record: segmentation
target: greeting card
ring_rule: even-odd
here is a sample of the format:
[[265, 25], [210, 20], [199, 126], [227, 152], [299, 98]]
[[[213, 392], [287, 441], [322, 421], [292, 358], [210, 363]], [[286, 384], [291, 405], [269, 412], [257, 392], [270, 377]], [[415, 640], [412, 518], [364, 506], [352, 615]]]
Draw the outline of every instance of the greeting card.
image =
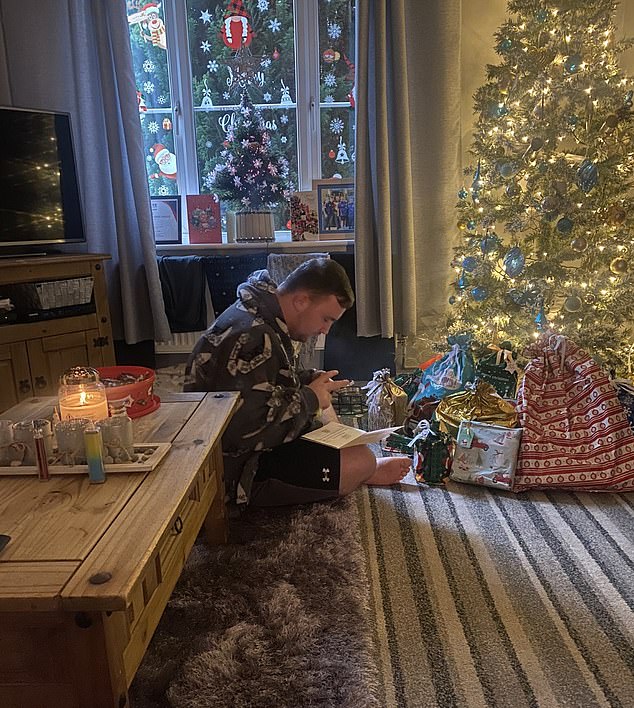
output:
[[189, 242], [193, 244], [204, 243], [221, 243], [222, 239], [220, 213], [220, 204], [215, 195], [209, 194], [201, 195], [186, 195], [189, 232]]

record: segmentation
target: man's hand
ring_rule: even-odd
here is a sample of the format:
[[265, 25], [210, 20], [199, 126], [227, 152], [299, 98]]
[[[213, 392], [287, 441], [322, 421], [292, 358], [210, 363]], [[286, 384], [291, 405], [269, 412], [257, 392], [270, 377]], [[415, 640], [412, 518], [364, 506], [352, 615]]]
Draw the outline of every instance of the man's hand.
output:
[[332, 377], [338, 374], [338, 370], [331, 370], [324, 372], [319, 372], [313, 380], [308, 386], [316, 395], [318, 399], [320, 408], [325, 409], [331, 406], [331, 396], [332, 392], [344, 388], [350, 384], [350, 381], [346, 379], [335, 381]]

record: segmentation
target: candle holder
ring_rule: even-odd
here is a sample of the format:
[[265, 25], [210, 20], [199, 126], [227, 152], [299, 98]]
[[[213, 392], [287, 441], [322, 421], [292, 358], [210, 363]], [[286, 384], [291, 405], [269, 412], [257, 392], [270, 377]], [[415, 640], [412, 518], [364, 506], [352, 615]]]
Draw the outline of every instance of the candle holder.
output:
[[11, 447], [13, 442], [13, 421], [9, 420], [0, 420], [0, 466], [8, 466], [14, 458], [14, 451]]
[[86, 419], [69, 419], [58, 421], [55, 425], [55, 436], [57, 441], [57, 445], [59, 460], [62, 464], [70, 465], [79, 464], [86, 464], [86, 455], [84, 441], [84, 431], [90, 424], [92, 420]]
[[94, 368], [86, 367], [75, 367], [64, 372], [60, 379], [60, 386], [58, 391], [60, 420], [75, 419], [88, 419], [96, 422], [108, 416], [108, 406], [105, 387], [100, 380], [98, 372]]
[[20, 464], [27, 466], [35, 465], [36, 458], [33, 421], [20, 421], [13, 424], [13, 447], [16, 449], [23, 447], [23, 456]]

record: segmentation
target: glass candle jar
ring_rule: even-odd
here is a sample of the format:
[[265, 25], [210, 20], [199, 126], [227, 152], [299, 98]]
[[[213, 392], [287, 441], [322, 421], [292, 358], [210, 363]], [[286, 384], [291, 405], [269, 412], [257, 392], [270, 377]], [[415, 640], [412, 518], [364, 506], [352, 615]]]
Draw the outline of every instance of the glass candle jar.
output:
[[96, 422], [108, 416], [108, 406], [105, 387], [100, 380], [98, 372], [94, 369], [89, 367], [75, 367], [66, 371], [60, 379], [60, 386], [58, 392], [60, 420], [84, 418]]

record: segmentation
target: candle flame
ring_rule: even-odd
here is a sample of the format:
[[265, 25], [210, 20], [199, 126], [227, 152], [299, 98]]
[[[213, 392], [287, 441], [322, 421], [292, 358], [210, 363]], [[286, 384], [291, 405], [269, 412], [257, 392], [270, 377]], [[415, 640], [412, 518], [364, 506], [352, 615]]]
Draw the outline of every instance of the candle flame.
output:
[[82, 391], [80, 394], [79, 403], [81, 405], [85, 405], [87, 401], [87, 396], [86, 392]]

